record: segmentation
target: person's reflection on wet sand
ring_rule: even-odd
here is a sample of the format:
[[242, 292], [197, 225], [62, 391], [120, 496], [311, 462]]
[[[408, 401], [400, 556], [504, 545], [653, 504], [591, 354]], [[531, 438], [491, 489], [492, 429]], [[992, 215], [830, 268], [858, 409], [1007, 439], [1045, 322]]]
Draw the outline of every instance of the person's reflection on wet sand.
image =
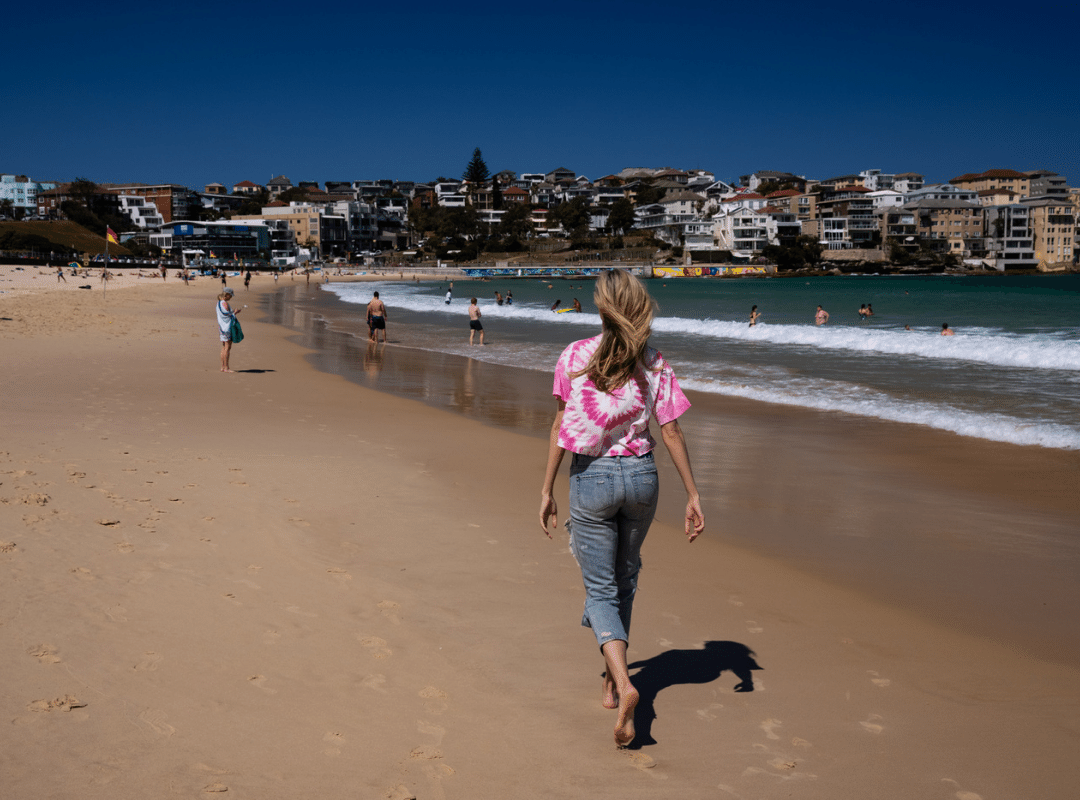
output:
[[678, 684], [709, 683], [719, 678], [724, 671], [730, 671], [740, 680], [733, 690], [737, 692], [749, 692], [754, 690], [752, 671], [762, 669], [755, 661], [755, 653], [741, 643], [730, 641], [707, 641], [702, 649], [668, 650], [648, 659], [628, 664], [629, 669], [639, 669], [631, 678], [640, 695], [634, 718], [636, 735], [628, 748], [635, 749], [657, 742], [651, 735], [651, 725], [656, 716], [654, 705], [656, 697], [662, 689]]

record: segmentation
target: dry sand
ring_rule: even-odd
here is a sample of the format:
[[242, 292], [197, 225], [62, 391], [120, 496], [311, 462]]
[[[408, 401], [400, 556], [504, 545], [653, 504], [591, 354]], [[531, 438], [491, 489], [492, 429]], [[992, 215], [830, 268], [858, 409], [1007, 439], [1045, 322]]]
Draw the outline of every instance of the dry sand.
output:
[[[0, 784], [4, 797], [146, 798], [151, 797], [329, 798], [680, 797], [783, 798], [1071, 798], [1076, 795], [1080, 715], [1078, 669], [954, 631], [724, 543], [722, 520], [710, 519], [709, 540], [689, 547], [663, 518], [650, 534], [629, 657], [645, 664], [637, 680], [657, 716], [645, 721], [639, 749], [619, 752], [611, 743], [612, 712], [600, 708], [601, 662], [590, 633], [578, 627], [582, 598], [579, 573], [564, 542], [544, 540], [535, 517], [547, 442], [493, 428], [314, 371], [283, 328], [258, 322], [256, 296], [274, 285], [258, 278], [242, 318], [247, 338], [233, 349], [234, 376], [220, 374], [213, 305], [219, 282], [131, 279], [125, 290], [54, 292], [55, 274], [5, 284], [12, 270], [0, 267], [3, 439], [0, 445], [0, 693], [5, 726], [0, 745]], [[735, 691], [751, 666], [752, 691]], [[565, 512], [565, 472], [556, 488]]]

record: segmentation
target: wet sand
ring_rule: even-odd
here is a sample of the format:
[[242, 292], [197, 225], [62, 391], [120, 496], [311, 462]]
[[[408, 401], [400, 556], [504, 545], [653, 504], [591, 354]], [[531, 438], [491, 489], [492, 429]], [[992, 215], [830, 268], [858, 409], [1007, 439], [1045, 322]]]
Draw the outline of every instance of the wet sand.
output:
[[[994, 463], [996, 447], [936, 448], [905, 430], [883, 447], [857, 423], [840, 429], [858, 448], [810, 415], [730, 405], [714, 414], [729, 444], [719, 454], [696, 453], [695, 466], [722, 487], [704, 540], [687, 546], [676, 529], [672, 480], [647, 547], [630, 651], [642, 696], [635, 749], [619, 752], [611, 743], [612, 712], [600, 708], [601, 661], [589, 632], [578, 627], [583, 591], [565, 542], [544, 540], [535, 521], [545, 448], [529, 422], [499, 425], [350, 382], [315, 368], [295, 332], [259, 320], [255, 298], [274, 293], [268, 278], [251, 291], [231, 375], [218, 373], [213, 282], [136, 286], [103, 298], [83, 291], [0, 298], [5, 434], [0, 451], [0, 701], [8, 724], [0, 741], [2, 785], [12, 797], [142, 798], [152, 796], [463, 798], [517, 795], [553, 797], [810, 797], [1071, 798], [1075, 792], [1074, 757], [1080, 733], [1078, 665], [1039, 658], [1007, 636], [998, 641], [822, 575], [787, 553], [793, 509], [800, 530], [861, 530], [880, 564], [905, 557], [887, 531], [899, 515], [921, 513], [930, 485], [970, 493], [970, 513], [1005, 505], [1019, 514], [1069, 516], [1069, 500], [1035, 498], [1042, 459], [1016, 454], [1016, 489]], [[488, 396], [505, 382], [529, 389], [476, 363], [471, 377], [415, 378], [415, 391], [435, 400]], [[855, 497], [821, 465], [832, 454], [847, 475], [869, 460], [881, 475]], [[849, 533], [807, 550], [842, 562], [853, 549]], [[392, 343], [374, 376], [399, 368]], [[565, 512], [565, 471], [556, 493]], [[1060, 472], [1076, 462], [1049, 456]]]

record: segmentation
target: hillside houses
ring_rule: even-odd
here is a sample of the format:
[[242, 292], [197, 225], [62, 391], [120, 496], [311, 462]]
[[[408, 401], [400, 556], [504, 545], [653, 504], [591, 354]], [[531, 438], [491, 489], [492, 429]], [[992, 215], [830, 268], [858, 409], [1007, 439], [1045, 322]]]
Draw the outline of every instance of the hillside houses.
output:
[[[652, 236], [662, 246], [687, 252], [728, 251], [736, 258], [757, 258], [770, 247], [787, 247], [807, 236], [827, 251], [847, 250], [948, 255], [999, 267], [1077, 261], [1076, 216], [1080, 192], [1069, 187], [1065, 178], [1047, 170], [992, 169], [960, 175], [944, 183], [927, 184], [919, 172], [888, 173], [873, 168], [817, 179], [790, 172], [763, 170], [740, 176], [737, 186], [715, 178], [715, 173], [700, 169], [631, 167], [593, 179], [562, 166], [547, 171], [521, 172], [503, 170], [484, 182], [442, 178], [429, 182], [370, 179], [294, 182], [280, 174], [263, 186], [246, 180], [230, 185], [211, 183], [201, 193], [177, 185], [103, 184], [98, 191], [118, 196], [118, 209], [140, 230], [166, 229], [176, 219], [275, 220], [275, 251], [281, 251], [282, 230], [291, 230], [295, 245], [311, 247], [322, 258], [380, 251], [406, 251], [438, 226], [442, 233], [432, 239], [480, 240], [497, 235], [515, 236], [519, 247], [527, 239], [578, 236], [587, 228], [592, 236], [611, 234], [612, 211], [622, 206], [617, 226], [623, 230], [632, 211], [632, 230]], [[60, 203], [71, 198], [64, 184], [37, 193], [38, 213], [48, 218], [61, 215]], [[558, 210], [565, 203], [588, 212], [568, 215]], [[559, 223], [573, 218], [574, 232]], [[503, 220], [516, 219], [512, 232]]]

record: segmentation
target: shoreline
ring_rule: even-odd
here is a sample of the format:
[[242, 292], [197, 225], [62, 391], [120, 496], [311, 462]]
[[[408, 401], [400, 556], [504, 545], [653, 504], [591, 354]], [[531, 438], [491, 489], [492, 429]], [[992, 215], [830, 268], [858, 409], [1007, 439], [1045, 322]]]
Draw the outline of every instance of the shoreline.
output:
[[[657, 790], [779, 799], [794, 791], [839, 798], [891, 795], [1072, 798], [1071, 756], [1080, 719], [1080, 668], [1048, 663], [1010, 646], [935, 623], [744, 549], [726, 530], [724, 512], [711, 514], [704, 540], [686, 546], [665, 508], [649, 536], [630, 652], [637, 663], [674, 652], [682, 664], [650, 681], [651, 743], [623, 753], [610, 746], [611, 713], [600, 708], [600, 661], [589, 633], [580, 629], [581, 579], [564, 543], [542, 539], [532, 498], [543, 472], [543, 446], [536, 438], [350, 383], [310, 365], [311, 352], [287, 328], [257, 319], [255, 297], [274, 295], [272, 284], [252, 289], [245, 341], [233, 350], [234, 375], [219, 374], [212, 307], [216, 284], [136, 287], [108, 302], [84, 292], [0, 301], [11, 379], [0, 388], [10, 428], [0, 466], [2, 536], [0, 602], [2, 701], [7, 717], [5, 783], [16, 796], [146, 797], [166, 791], [197, 796], [226, 789], [241, 796], [475, 797], [518, 791], [556, 797], [655, 797]], [[736, 642], [755, 652], [754, 692], [737, 692], [731, 663], [711, 658], [705, 642]], [[751, 516], [764, 514], [759, 498], [733, 482], [724, 501]], [[798, 428], [804, 420], [784, 413], [763, 421]], [[749, 434], [732, 411], [732, 447]], [[825, 423], [809, 433], [826, 443], [836, 438]], [[566, 470], [556, 484], [565, 511]], [[882, 530], [888, 520], [866, 520], [866, 531]], [[662, 502], [679, 501], [669, 479]], [[803, 520], [828, 518], [811, 506]]]
[[[684, 422], [708, 518], [725, 520], [725, 536], [745, 549], [780, 560], [815, 577], [987, 637], [1001, 634], [1033, 652], [1065, 664], [1080, 664], [1080, 623], [1068, 618], [1080, 602], [1080, 543], [1075, 535], [1080, 509], [1073, 487], [1080, 470], [1080, 452], [975, 439], [919, 425], [688, 391], [694, 408]], [[324, 291], [301, 297], [299, 290], [269, 317], [294, 332], [294, 340], [311, 350], [306, 360], [318, 369], [359, 384], [540, 440], [547, 439], [553, 409], [547, 373], [396, 345], [372, 347], [353, 329], [357, 308]], [[662, 493], [660, 512], [677, 524], [681, 510], [675, 493]], [[726, 491], [708, 493], [707, 486], [736, 487], [742, 503], [727, 509]], [[998, 588], [1013, 578], [1019, 586], [1006, 596]], [[1045, 612], [1044, 598], [1057, 598], [1056, 613]], [[668, 465], [664, 485], [679, 485]], [[658, 452], [658, 462], [667, 466], [666, 453]], [[1026, 540], [1037, 534], [1044, 546]], [[727, 431], [739, 432], [729, 443]]]

